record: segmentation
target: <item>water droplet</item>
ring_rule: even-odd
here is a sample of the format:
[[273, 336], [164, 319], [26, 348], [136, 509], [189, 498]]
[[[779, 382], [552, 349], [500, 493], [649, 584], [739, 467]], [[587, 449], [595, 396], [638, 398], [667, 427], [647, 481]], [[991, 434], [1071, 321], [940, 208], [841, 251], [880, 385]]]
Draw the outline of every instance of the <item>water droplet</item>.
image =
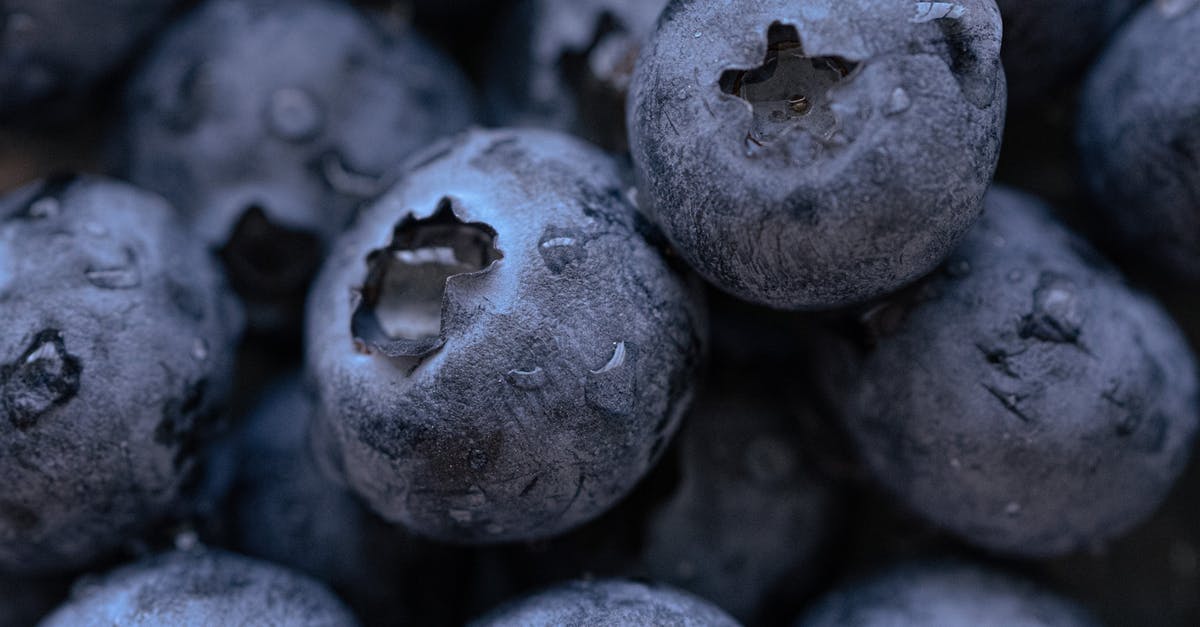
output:
[[905, 90], [901, 87], [897, 87], [892, 91], [885, 109], [885, 113], [890, 116], [897, 115], [906, 111], [911, 107], [911, 99]]
[[699, 31], [695, 31], [692, 36], [694, 37], [692, 38], [698, 38], [702, 37], [702, 33]]
[[615, 346], [613, 354], [609, 361], [600, 369], [591, 371], [595, 374], [605, 373], [620, 367], [624, 364], [626, 352], [626, 347], [624, 342], [617, 342]]
[[1019, 269], [1014, 269], [1007, 274], [1006, 279], [1011, 283], [1017, 283], [1024, 279], [1024, 272]]
[[547, 268], [554, 274], [560, 274], [570, 266], [586, 260], [588, 255], [583, 234], [576, 230], [550, 226], [545, 229], [539, 241], [538, 250]]
[[174, 538], [174, 544], [176, 549], [182, 551], [188, 551], [194, 549], [199, 543], [198, 534], [190, 530], [189, 530], [178, 533]]
[[53, 218], [59, 215], [61, 208], [60, 202], [56, 198], [47, 197], [39, 199], [30, 205], [29, 210], [29, 215], [35, 218], [42, 219], [46, 219]]
[[635, 382], [635, 370], [632, 366], [633, 354], [630, 347], [624, 342], [615, 342], [611, 358], [597, 370], [589, 370], [585, 388], [585, 397], [589, 405], [612, 415], [628, 415], [633, 409]]
[[206, 360], [209, 354], [209, 346], [207, 341], [202, 338], [196, 338], [193, 343], [192, 350], [192, 356], [197, 360], [202, 361]]
[[289, 141], [297, 142], [311, 139], [321, 131], [324, 123], [324, 115], [320, 106], [313, 96], [303, 89], [291, 87], [279, 89], [273, 93], [269, 100], [267, 119], [270, 130], [279, 138]]
[[1022, 507], [1019, 503], [1014, 501], [1007, 504], [1005, 508], [1005, 514], [1010, 516], [1014, 516], [1020, 513], [1022, 509]]
[[547, 381], [547, 377], [544, 371], [541, 367], [536, 367], [530, 370], [513, 369], [507, 372], [505, 376], [507, 382], [513, 387], [524, 390], [535, 390], [544, 387]]
[[103, 289], [133, 289], [139, 287], [141, 283], [141, 277], [136, 255], [133, 249], [127, 247], [122, 250], [123, 259], [114, 263], [90, 265], [85, 269], [85, 277], [93, 286]]

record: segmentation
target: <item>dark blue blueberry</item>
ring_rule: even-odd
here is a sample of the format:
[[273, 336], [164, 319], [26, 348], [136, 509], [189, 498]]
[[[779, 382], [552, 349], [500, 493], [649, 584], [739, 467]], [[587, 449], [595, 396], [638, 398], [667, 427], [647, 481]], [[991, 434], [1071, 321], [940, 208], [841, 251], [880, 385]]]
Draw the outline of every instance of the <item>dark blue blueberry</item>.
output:
[[307, 364], [320, 398], [315, 439], [351, 488], [385, 518], [402, 523], [419, 534], [456, 542], [479, 543], [539, 538], [558, 534], [600, 514], [625, 494], [654, 463], [662, 449], [655, 441], [672, 436], [691, 397], [707, 328], [696, 290], [647, 239], [653, 233], [624, 196], [614, 163], [600, 151], [566, 135], [540, 131], [472, 131], [418, 156], [404, 180], [362, 215], [355, 227], [339, 240], [309, 298]]
[[930, 626], [1025, 627], [1097, 627], [1097, 623], [1081, 608], [1033, 583], [966, 563], [942, 562], [916, 562], [893, 567], [876, 575], [839, 588], [817, 604], [803, 619], [796, 622], [796, 627], [926, 627]]
[[128, 89], [125, 125], [116, 167], [132, 181], [166, 195], [189, 219], [198, 238], [221, 255], [234, 287], [247, 303], [253, 329], [276, 332], [298, 326], [304, 295], [331, 239], [347, 225], [358, 206], [386, 190], [405, 157], [441, 136], [461, 130], [475, 119], [472, 90], [455, 65], [413, 31], [387, 32], [345, 3], [322, 0], [211, 0], [180, 21], [162, 40]]
[[713, 604], [699, 598], [663, 585], [642, 583], [625, 580], [572, 581], [505, 605], [471, 623], [472, 627], [582, 627], [596, 625], [628, 626], [637, 625], [668, 625], [682, 627], [736, 627], [738, 623]]
[[680, 254], [709, 281], [739, 298], [781, 309], [824, 309], [854, 303], [894, 291], [932, 270], [953, 248], [982, 211], [982, 198], [996, 166], [1005, 109], [1005, 85], [1000, 60], [1001, 17], [993, 0], [942, 3], [859, 0], [804, 2], [769, 0], [712, 3], [677, 0], [668, 4], [635, 70], [627, 111], [640, 206], [659, 223]]
[[862, 335], [842, 347], [840, 359], [826, 362], [824, 372], [844, 419], [874, 477], [910, 509], [973, 544], [1000, 553], [1024, 556], [1050, 556], [1099, 546], [1123, 534], [1155, 512], [1189, 459], [1200, 417], [1195, 361], [1181, 332], [1157, 303], [1129, 287], [1087, 244], [1055, 223], [1038, 200], [994, 187], [983, 220], [937, 274], [901, 294], [866, 308], [860, 319]]
[[229, 553], [204, 549], [163, 554], [121, 567], [102, 576], [89, 576], [78, 581], [69, 600], [41, 623], [42, 627], [106, 627], [112, 625], [284, 625], [300, 627], [356, 627], [357, 621], [333, 594], [316, 581], [272, 565]]
[[173, 506], [192, 468], [201, 436], [210, 428], [231, 387], [232, 352], [242, 319], [213, 263], [164, 200], [123, 184], [95, 178], [60, 177], [27, 186], [0, 199], [0, 352], [0, 497], [0, 571], [55, 572], [81, 567], [122, 544]]
[[1149, 258], [1177, 278], [1200, 281], [1200, 92], [1194, 79], [1200, 70], [1200, 60], [1194, 52], [1200, 38], [1200, 3], [1182, 1], [1149, 3], [1118, 33], [1090, 73], [1082, 93], [1078, 128], [1079, 146], [1086, 179], [1100, 212], [1112, 228], [1111, 237], [1136, 257]]

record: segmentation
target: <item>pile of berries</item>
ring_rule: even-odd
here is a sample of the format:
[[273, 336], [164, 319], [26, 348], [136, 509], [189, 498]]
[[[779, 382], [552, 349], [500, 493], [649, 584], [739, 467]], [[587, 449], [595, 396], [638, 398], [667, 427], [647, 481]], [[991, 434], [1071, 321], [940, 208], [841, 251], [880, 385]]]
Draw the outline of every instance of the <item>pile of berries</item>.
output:
[[1200, 625], [1200, 468], [1188, 468], [1200, 421], [1200, 376], [1193, 351], [1200, 334], [1200, 1], [1196, 0], [394, 0], [0, 0], [0, 627], [28, 625], [915, 625]]

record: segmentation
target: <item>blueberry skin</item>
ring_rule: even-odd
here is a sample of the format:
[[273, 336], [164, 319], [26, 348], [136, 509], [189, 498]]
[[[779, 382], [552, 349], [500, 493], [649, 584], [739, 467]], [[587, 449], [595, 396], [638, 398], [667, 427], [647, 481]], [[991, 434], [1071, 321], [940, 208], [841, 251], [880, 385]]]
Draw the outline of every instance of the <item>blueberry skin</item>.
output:
[[821, 601], [804, 617], [795, 623], [796, 627], [919, 627], [933, 626], [1026, 627], [1099, 627], [1097, 623], [1080, 607], [1030, 582], [966, 563], [950, 562], [915, 562], [892, 567], [867, 579], [854, 582], [835, 591]]
[[1155, 302], [1128, 287], [1085, 242], [1055, 223], [1037, 199], [996, 187], [988, 196], [985, 217], [937, 275], [866, 312], [859, 348], [846, 344], [840, 359], [827, 362], [828, 386], [873, 476], [914, 512], [977, 546], [1013, 556], [1046, 557], [1094, 547], [1121, 535], [1157, 509], [1189, 458], [1199, 415], [1195, 361], [1176, 325]]
[[222, 255], [234, 286], [247, 302], [253, 328], [270, 332], [298, 327], [305, 291], [330, 241], [346, 227], [358, 206], [386, 190], [394, 171], [409, 154], [472, 123], [475, 113], [472, 89], [453, 63], [413, 31], [392, 37], [348, 4], [323, 0], [211, 0], [180, 21], [160, 42], [126, 93], [126, 116], [114, 160], [117, 171], [130, 180], [167, 196], [189, 219], [199, 238]]
[[[688, 405], [707, 327], [698, 292], [645, 238], [654, 234], [624, 197], [614, 163], [599, 151], [565, 135], [537, 130], [475, 130], [437, 145], [415, 158], [404, 180], [362, 215], [354, 228], [339, 240], [309, 296], [306, 363], [321, 400], [314, 437], [334, 472], [386, 519], [400, 522], [419, 534], [452, 542], [483, 543], [540, 538], [560, 533], [601, 513], [627, 492], [654, 463]], [[404, 237], [430, 238], [446, 227], [480, 239], [492, 232], [492, 252], [438, 283], [417, 288], [426, 292], [401, 303], [425, 310], [425, 332], [390, 336], [375, 327], [383, 307], [373, 310], [371, 277], [387, 258], [437, 254], [450, 248], [398, 251], [394, 248]]]
[[496, 48], [504, 53], [495, 55], [486, 76], [485, 93], [492, 123], [502, 126], [531, 126], [571, 132], [612, 152], [624, 153], [628, 150], [625, 109], [628, 86], [640, 48], [652, 31], [666, 0], [523, 0], [515, 5], [501, 27]]
[[327, 583], [343, 597], [362, 619], [383, 624], [452, 624], [462, 620], [454, 603], [447, 603], [446, 593], [464, 580], [465, 559], [452, 549], [424, 542], [374, 516], [346, 488], [324, 477], [310, 452], [308, 433], [316, 404], [298, 376], [290, 376], [272, 387], [235, 436], [234, 455], [238, 461], [231, 501], [232, 546], [240, 553], [279, 564]]
[[1008, 107], [1014, 111], [1027, 111], [1046, 102], [1051, 93], [1069, 85], [1118, 26], [1144, 0], [996, 0], [1003, 17], [1004, 29], [1002, 59], [1008, 80]]
[[[952, 249], [981, 211], [983, 194], [996, 165], [1005, 110], [1005, 86], [999, 59], [1001, 30], [999, 13], [993, 0], [975, 0], [953, 4], [826, 0], [799, 3], [779, 0], [715, 3], [675, 0], [668, 5], [636, 68], [626, 111], [641, 207], [656, 219], [682, 256], [713, 284], [742, 299], [776, 308], [814, 310], [840, 306], [888, 293], [932, 270]], [[773, 84], [762, 71], [769, 35], [787, 40], [792, 26], [802, 48], [783, 48], [785, 59], [798, 49], [818, 60], [817, 65], [793, 64], [790, 75]], [[788, 95], [773, 114], [754, 115], [748, 101], [729, 93], [756, 82]], [[762, 91], [751, 98], [768, 101], [774, 96]]]
[[681, 483], [675, 493], [651, 515], [643, 539], [639, 571], [654, 580], [675, 586], [712, 601], [742, 621], [758, 625], [778, 605], [788, 603], [816, 578], [824, 549], [832, 539], [842, 500], [835, 485], [816, 471], [799, 422], [817, 420], [810, 406], [793, 406], [783, 393], [790, 386], [768, 360], [755, 364], [728, 362], [724, 355], [714, 354], [712, 362], [723, 366], [712, 370], [679, 435]]
[[1086, 182], [1116, 238], [1134, 253], [1147, 256], [1171, 274], [1192, 281], [1200, 280], [1200, 90], [1196, 89], [1194, 78], [1200, 69], [1200, 60], [1193, 52], [1200, 35], [1200, 10], [1194, 2], [1153, 2], [1141, 9], [1118, 33], [1089, 74], [1082, 93], [1078, 129], [1078, 140]]
[[3, 0], [0, 4], [0, 30], [4, 35], [0, 40], [0, 120], [10, 121], [45, 116], [48, 109], [63, 113], [83, 99], [99, 81], [116, 70], [129, 59], [154, 28], [163, 22], [178, 0], [110, 0], [103, 2], [88, 0]]
[[666, 625], [681, 627], [734, 627], [740, 624], [717, 607], [702, 599], [660, 584], [641, 583], [628, 580], [611, 579], [595, 581], [573, 581], [509, 603], [470, 623], [471, 627], [581, 627], [593, 625]]
[[76, 583], [70, 600], [40, 623], [41, 627], [107, 627], [111, 625], [164, 626], [235, 625], [262, 624], [307, 627], [352, 627], [358, 624], [352, 615], [324, 586], [308, 578], [263, 562], [216, 550], [199, 549], [164, 554], [122, 567], [99, 577], [87, 577]]
[[199, 436], [208, 428], [228, 395], [240, 314], [207, 255], [184, 230], [173, 210], [161, 198], [106, 179], [61, 177], [26, 186], [0, 199], [0, 319], [5, 321], [0, 338], [0, 475], [6, 478], [0, 490], [0, 572], [45, 573], [75, 569], [112, 550], [170, 508], [193, 467]]

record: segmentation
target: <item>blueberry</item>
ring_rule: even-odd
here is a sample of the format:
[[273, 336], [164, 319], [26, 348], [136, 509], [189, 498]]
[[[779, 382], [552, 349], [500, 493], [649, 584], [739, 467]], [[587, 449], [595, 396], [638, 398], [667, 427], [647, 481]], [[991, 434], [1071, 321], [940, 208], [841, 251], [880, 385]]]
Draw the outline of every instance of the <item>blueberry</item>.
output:
[[454, 133], [471, 123], [475, 111], [470, 86], [452, 63], [411, 30], [393, 38], [347, 4], [322, 0], [216, 0], [203, 4], [168, 33], [129, 87], [118, 169], [132, 181], [168, 196], [189, 218], [202, 241], [219, 252], [257, 330], [278, 331], [297, 326], [305, 292], [329, 242], [346, 226], [357, 206], [385, 190], [393, 170], [407, 155], [443, 134]]
[[873, 475], [914, 512], [980, 547], [1017, 556], [1047, 556], [1097, 546], [1126, 532], [1157, 509], [1189, 458], [1199, 415], [1195, 362], [1180, 331], [1155, 302], [1130, 288], [1087, 244], [1051, 221], [1047, 209], [1034, 199], [999, 187], [990, 193], [984, 218], [938, 274], [900, 295], [871, 307], [861, 318], [866, 333], [827, 366], [841, 412]]
[[658, 238], [624, 197], [614, 163], [598, 151], [568, 136], [545, 131], [471, 131], [415, 157], [404, 180], [362, 215], [354, 229], [340, 239], [309, 296], [306, 361], [321, 398], [314, 438], [349, 485], [380, 514], [421, 534], [450, 541], [476, 543], [538, 538], [560, 533], [601, 513], [627, 492], [655, 461], [689, 403], [706, 325], [696, 292], [651, 243]]
[[844, 626], [863, 627], [974, 626], [985, 627], [1092, 627], [1097, 624], [1084, 610], [1033, 583], [970, 564], [954, 562], [918, 562], [899, 565], [836, 590], [820, 602], [801, 620], [796, 622], [796, 627], [825, 627]]
[[204, 549], [185, 552], [173, 552], [121, 567], [101, 577], [86, 577], [77, 582], [69, 600], [41, 623], [42, 627], [105, 627], [111, 625], [238, 625], [259, 624], [322, 627], [355, 626], [357, 622], [335, 597], [319, 583], [281, 568], [229, 553]]
[[976, 219], [997, 160], [1005, 106], [1005, 86], [999, 60], [1001, 21], [993, 0], [941, 3], [859, 0], [794, 3], [783, 0], [713, 3], [675, 0], [668, 5], [636, 68], [629, 98], [630, 143], [638, 180], [639, 204], [653, 215], [688, 262], [713, 283], [739, 298], [782, 309], [819, 309], [843, 305], [888, 293], [934, 269]]
[[110, 0], [103, 2], [88, 0], [3, 0], [0, 4], [0, 120], [43, 118], [50, 112], [59, 116], [71, 113], [98, 83], [126, 63], [153, 30], [162, 23], [178, 0]]
[[462, 609], [445, 601], [444, 592], [463, 580], [466, 560], [453, 549], [425, 543], [373, 515], [344, 488], [323, 476], [310, 453], [307, 434], [316, 406], [297, 376], [289, 378], [269, 389], [260, 405], [253, 411], [235, 437], [235, 454], [238, 464], [232, 495], [232, 545], [241, 553], [280, 564], [323, 581], [339, 592], [365, 621], [374, 617], [387, 624], [449, 624], [462, 619], [454, 613]]
[[1119, 32], [1090, 73], [1082, 94], [1078, 130], [1079, 143], [1086, 179], [1097, 203], [1114, 229], [1113, 235], [1139, 256], [1147, 256], [1178, 277], [1200, 281], [1200, 94], [1194, 79], [1200, 68], [1200, 60], [1193, 50], [1200, 39], [1200, 8], [1193, 2], [1156, 2], [1148, 4]]
[[486, 78], [486, 92], [491, 116], [498, 125], [534, 126], [572, 132], [614, 152], [627, 152], [625, 104], [629, 83], [640, 48], [652, 30], [665, 0], [524, 0], [516, 5], [503, 26], [497, 48], [506, 52], [494, 56]]
[[997, 0], [1003, 19], [1004, 36], [1001, 55], [1008, 81], [1009, 109], [1026, 111], [1036, 106], [1046, 104], [1051, 93], [1069, 85], [1114, 30], [1142, 0]]
[[173, 210], [158, 197], [105, 179], [62, 176], [31, 185], [0, 198], [0, 363], [0, 518], [0, 571], [51, 572], [81, 567], [124, 542], [171, 507], [193, 466], [199, 440], [224, 402], [230, 387], [233, 348], [241, 317], [205, 252], [184, 230]]
[[474, 627], [502, 627], [511, 626], [540, 627], [580, 627], [594, 625], [668, 625], [683, 627], [733, 627], [739, 624], [712, 603], [666, 586], [622, 580], [601, 580], [597, 581], [573, 581], [507, 604], [470, 624]]
[[769, 614], [795, 602], [797, 597], [818, 578], [826, 547], [833, 536], [842, 500], [833, 483], [817, 471], [807, 445], [815, 445], [797, 422], [816, 422], [813, 410], [808, 406], [793, 407], [781, 391], [789, 389], [778, 364], [765, 360], [758, 363], [737, 362], [717, 352], [706, 385], [680, 431], [680, 486], [650, 517], [641, 544], [640, 573], [711, 600], [737, 618], [761, 625]]

